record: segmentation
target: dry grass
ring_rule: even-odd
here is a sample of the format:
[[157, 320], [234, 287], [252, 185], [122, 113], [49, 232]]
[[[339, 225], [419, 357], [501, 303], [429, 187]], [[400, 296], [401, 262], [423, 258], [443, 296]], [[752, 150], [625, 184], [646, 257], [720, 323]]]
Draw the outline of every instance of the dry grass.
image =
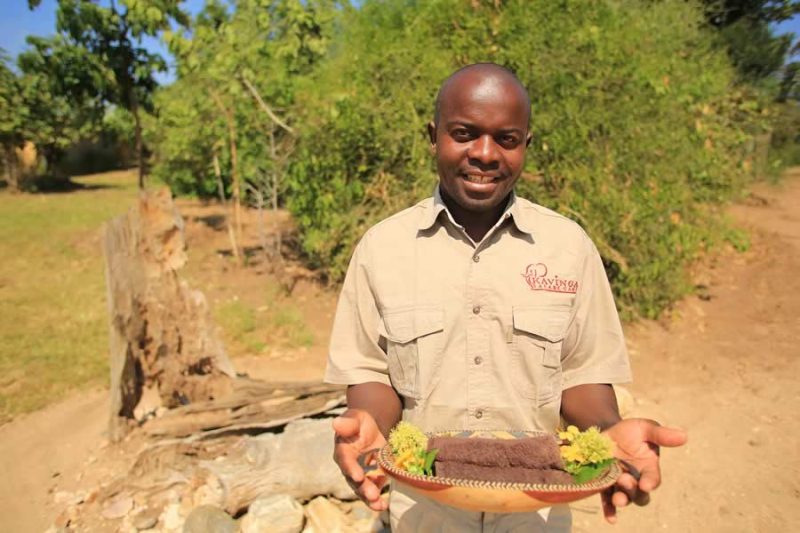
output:
[[[44, 194], [14, 194], [0, 189], [0, 424], [19, 414], [32, 411], [63, 398], [72, 391], [108, 383], [108, 328], [101, 240], [102, 223], [132, 207], [137, 196], [135, 172], [114, 172], [81, 177], [73, 180], [84, 187], [69, 192]], [[221, 208], [213, 205], [188, 207], [187, 229], [190, 235], [190, 265], [182, 274], [192, 286], [206, 293], [230, 355], [258, 355], [309, 347], [325, 341], [324, 335], [314, 335], [309, 319], [320, 329], [328, 330], [330, 317], [320, 311], [332, 308], [332, 302], [313, 293], [307, 297], [285, 296], [274, 279], [248, 268], [231, 273], [232, 260], [218, 253], [227, 242], [223, 227], [212, 229], [201, 221]]]
[[106, 380], [108, 335], [102, 255], [100, 245], [100, 230], [103, 222], [125, 211], [136, 197], [135, 173], [130, 172], [115, 172], [82, 177], [74, 180], [87, 188], [65, 193], [39, 194], [14, 194], [0, 190], [0, 334], [0, 423], [20, 413], [32, 411], [61, 398], [71, 390], [102, 383]]

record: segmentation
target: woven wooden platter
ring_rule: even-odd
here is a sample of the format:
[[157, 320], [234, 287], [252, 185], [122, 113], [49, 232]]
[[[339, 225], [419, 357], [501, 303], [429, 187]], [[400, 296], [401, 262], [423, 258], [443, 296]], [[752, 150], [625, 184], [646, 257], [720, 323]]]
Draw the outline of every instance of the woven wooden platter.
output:
[[[553, 505], [566, 504], [592, 496], [613, 485], [622, 472], [621, 467], [615, 462], [598, 477], [586, 483], [570, 485], [560, 484], [531, 484], [488, 482], [411, 474], [394, 466], [394, 458], [389, 444], [380, 449], [377, 459], [380, 469], [394, 481], [438, 502], [464, 510], [495, 513], [530, 512]], [[428, 437], [445, 436], [460, 438], [488, 438], [509, 439], [541, 436], [545, 432], [497, 430], [499, 431], [448, 431], [428, 433]]]

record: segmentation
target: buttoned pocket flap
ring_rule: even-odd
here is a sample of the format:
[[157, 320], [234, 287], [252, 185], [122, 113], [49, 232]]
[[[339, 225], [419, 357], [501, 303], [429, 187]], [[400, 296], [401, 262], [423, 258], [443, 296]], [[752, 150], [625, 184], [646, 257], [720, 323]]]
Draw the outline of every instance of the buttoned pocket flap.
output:
[[566, 328], [570, 313], [570, 307], [537, 307], [533, 308], [523, 307], [513, 307], [513, 324], [515, 329], [543, 338], [551, 342], [561, 342], [565, 336]]
[[397, 310], [386, 310], [382, 317], [383, 329], [380, 333], [393, 342], [404, 344], [417, 338], [432, 334], [443, 330], [443, 310], [439, 307], [416, 307]]

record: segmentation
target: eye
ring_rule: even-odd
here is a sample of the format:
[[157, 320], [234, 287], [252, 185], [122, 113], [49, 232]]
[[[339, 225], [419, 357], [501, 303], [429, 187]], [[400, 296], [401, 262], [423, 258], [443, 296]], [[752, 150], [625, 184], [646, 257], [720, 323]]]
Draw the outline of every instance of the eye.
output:
[[459, 142], [467, 141], [472, 138], [472, 134], [468, 129], [464, 128], [457, 128], [451, 131], [451, 135], [453, 139]]
[[502, 134], [499, 138], [497, 142], [506, 148], [514, 148], [519, 144], [519, 140], [517, 136], [512, 134]]

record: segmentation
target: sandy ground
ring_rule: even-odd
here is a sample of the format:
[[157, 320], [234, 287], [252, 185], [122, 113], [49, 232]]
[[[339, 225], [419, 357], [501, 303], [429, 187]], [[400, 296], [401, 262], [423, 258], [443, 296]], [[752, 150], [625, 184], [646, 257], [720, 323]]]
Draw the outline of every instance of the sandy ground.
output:
[[[796, 386], [800, 368], [800, 237], [800, 170], [777, 187], [757, 186], [747, 201], [730, 209], [736, 222], [751, 232], [752, 246], [746, 253], [725, 252], [698, 270], [697, 283], [708, 287], [695, 296], [683, 300], [663, 320], [642, 322], [626, 327], [636, 382], [629, 389], [634, 394], [633, 415], [650, 417], [689, 430], [690, 443], [681, 449], [663, 451], [664, 482], [648, 507], [623, 509], [617, 526], [604, 525], [596, 498], [574, 505], [575, 531], [589, 531], [768, 532], [793, 530], [800, 516], [800, 468], [796, 440], [800, 433], [800, 387]], [[52, 522], [66, 495], [89, 476], [99, 481], [124, 459], [124, 452], [108, 446], [104, 439], [107, 403], [105, 391], [86, 392], [0, 427], [0, 468], [5, 480], [0, 486], [0, 532], [42, 532]], [[311, 379], [320, 377], [324, 363], [324, 350], [317, 347], [292, 353], [234, 359], [238, 368], [265, 379]], [[321, 331], [332, 313], [333, 298], [328, 294], [314, 295], [311, 287], [299, 288], [298, 297], [306, 298], [313, 326]], [[231, 290], [222, 281], [210, 292]]]

